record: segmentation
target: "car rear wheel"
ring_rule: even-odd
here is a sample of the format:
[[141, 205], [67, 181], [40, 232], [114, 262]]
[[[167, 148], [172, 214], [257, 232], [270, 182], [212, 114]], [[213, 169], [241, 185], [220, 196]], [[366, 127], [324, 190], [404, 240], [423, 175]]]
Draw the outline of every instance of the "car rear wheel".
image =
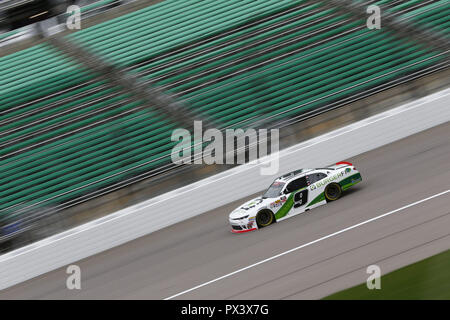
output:
[[341, 197], [342, 193], [342, 189], [340, 185], [336, 183], [331, 183], [325, 188], [325, 192], [324, 192], [326, 200], [329, 201], [333, 201], [337, 200]]
[[265, 227], [273, 223], [274, 221], [274, 217], [273, 213], [269, 210], [263, 210], [259, 212], [258, 213], [256, 217], [256, 221], [258, 225], [259, 228]]

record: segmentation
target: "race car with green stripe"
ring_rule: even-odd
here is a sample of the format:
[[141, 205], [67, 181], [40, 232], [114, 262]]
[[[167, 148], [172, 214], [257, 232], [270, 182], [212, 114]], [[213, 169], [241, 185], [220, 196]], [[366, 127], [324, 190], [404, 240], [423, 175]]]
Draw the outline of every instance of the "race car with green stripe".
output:
[[328, 202], [338, 200], [344, 191], [362, 181], [361, 175], [351, 163], [347, 162], [339, 162], [334, 165], [325, 168], [307, 169], [302, 169], [291, 172], [276, 179], [262, 196], [253, 199], [234, 210], [229, 216], [229, 221], [233, 233], [241, 233], [255, 230], [283, 220], [305, 212]]

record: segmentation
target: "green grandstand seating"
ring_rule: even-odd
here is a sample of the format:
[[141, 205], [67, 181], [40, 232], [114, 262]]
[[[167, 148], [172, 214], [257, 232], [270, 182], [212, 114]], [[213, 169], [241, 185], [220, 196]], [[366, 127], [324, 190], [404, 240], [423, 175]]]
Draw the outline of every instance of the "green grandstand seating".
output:
[[90, 11], [104, 7], [115, 3], [118, 0], [100, 0], [95, 2], [84, 6], [80, 8], [80, 10], [82, 14]]
[[[323, 106], [442, 62], [443, 57], [414, 41], [405, 41], [388, 30], [367, 30], [364, 21], [354, 21], [334, 10], [324, 10], [320, 1], [238, 0], [221, 1], [211, 0], [191, 0], [189, 4], [176, 0], [168, 0], [67, 36], [89, 47], [92, 51], [147, 81], [152, 80], [194, 110], [212, 119], [222, 127], [249, 127], [257, 121], [269, 119], [276, 121], [297, 116], [308, 110]], [[159, 113], [142, 102], [132, 100], [129, 94], [104, 80], [48, 45], [41, 44], [0, 59], [0, 216], [27, 205], [54, 205], [79, 197], [137, 174], [158, 168], [170, 162], [170, 151], [174, 144], [170, 139], [171, 131], [179, 126], [168, 116]], [[447, 0], [433, 2], [384, 0], [378, 2], [392, 12], [448, 36], [450, 19], [450, 4]]]

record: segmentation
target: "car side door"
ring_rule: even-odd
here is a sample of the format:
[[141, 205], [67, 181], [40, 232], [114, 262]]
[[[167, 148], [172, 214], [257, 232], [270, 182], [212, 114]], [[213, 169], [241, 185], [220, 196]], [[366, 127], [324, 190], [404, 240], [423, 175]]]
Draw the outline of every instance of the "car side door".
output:
[[[302, 206], [307, 203], [308, 199], [308, 190], [303, 188], [307, 188], [308, 184], [306, 176], [295, 179], [286, 186], [285, 193], [291, 195], [289, 194], [293, 193], [293, 209], [296, 209]], [[300, 190], [303, 189], [305, 190]]]

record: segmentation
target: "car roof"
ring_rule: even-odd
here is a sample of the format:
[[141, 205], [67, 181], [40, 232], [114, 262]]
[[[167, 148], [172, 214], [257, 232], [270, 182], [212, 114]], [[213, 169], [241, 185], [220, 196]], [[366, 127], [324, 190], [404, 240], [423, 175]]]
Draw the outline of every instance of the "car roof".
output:
[[285, 174], [277, 178], [276, 180], [286, 182], [291, 180], [295, 178], [298, 178], [304, 176], [308, 173], [314, 171], [314, 169], [299, 169]]
[[314, 172], [315, 171], [327, 171], [336, 170], [333, 168], [316, 168], [312, 169], [308, 168], [303, 168], [305, 169], [300, 169], [290, 172], [279, 177], [274, 181], [287, 182], [289, 182], [293, 180]]

